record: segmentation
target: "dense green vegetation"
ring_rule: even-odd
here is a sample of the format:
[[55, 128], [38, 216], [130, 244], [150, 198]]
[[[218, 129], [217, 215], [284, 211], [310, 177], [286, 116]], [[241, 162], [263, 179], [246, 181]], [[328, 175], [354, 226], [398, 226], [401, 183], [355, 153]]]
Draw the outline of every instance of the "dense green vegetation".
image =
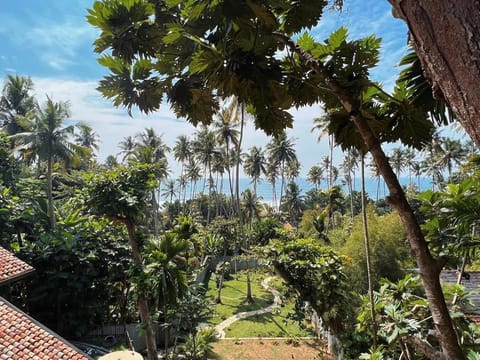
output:
[[[102, 81], [99, 89], [118, 106], [137, 107], [147, 113], [158, 109], [165, 94], [177, 115], [201, 125], [192, 136], [179, 136], [171, 149], [152, 127], [122, 140], [120, 154], [113, 154], [101, 164], [95, 157], [99, 139], [88, 124], [69, 125], [69, 104], [48, 98], [45, 104], [37, 104], [29, 77], [7, 76], [0, 100], [0, 243], [36, 268], [35, 274], [0, 291], [10, 300], [65, 337], [81, 337], [106, 323], [123, 324], [141, 321], [149, 359], [157, 358], [156, 332], [162, 332], [165, 358], [180, 350], [190, 359], [206, 358], [215, 334], [202, 326], [206, 323], [215, 324], [239, 311], [262, 308], [271, 303], [271, 295], [260, 289], [252, 268], [267, 267], [285, 280], [284, 296], [291, 302], [277, 313], [233, 325], [230, 336], [239, 336], [258, 321], [262, 323], [255, 331], [274, 334], [283, 316], [303, 321], [315, 311], [328, 335], [333, 355], [355, 358], [394, 358], [414, 356], [459, 358], [473, 349], [478, 334], [463, 313], [466, 295], [459, 286], [448, 309], [437, 277], [443, 267], [464, 269], [477, 261], [480, 176], [478, 152], [472, 144], [438, 135], [437, 127], [453, 121], [442, 102], [419, 103], [415, 94], [424, 76], [415, 72], [413, 54], [402, 60], [407, 67], [390, 93], [368, 77], [380, 57], [380, 40], [370, 36], [352, 41], [343, 27], [320, 43], [304, 31], [317, 23], [326, 3], [274, 1], [229, 3], [236, 11], [219, 6], [223, 2], [154, 2], [126, 1], [97, 1], [87, 19], [101, 30], [95, 51], [113, 50], [99, 61], [113, 72]], [[312, 189], [303, 194], [297, 183], [301, 166], [295, 151], [295, 142], [283, 131], [294, 121], [287, 109], [315, 103], [323, 104], [326, 115], [313, 121], [313, 129], [344, 150], [344, 159], [334, 159], [332, 150], [307, 172]], [[270, 143], [244, 150], [242, 142], [245, 121], [252, 121], [272, 136]], [[366, 165], [379, 181], [375, 201], [355, 184], [359, 175], [364, 182]], [[260, 180], [272, 185], [272, 203], [265, 205], [256, 193]], [[239, 192], [240, 168], [251, 180], [251, 189]], [[180, 174], [170, 175], [167, 153], [182, 165]], [[432, 189], [418, 194], [420, 178], [430, 176]], [[404, 190], [397, 181], [400, 175], [409, 175], [411, 185]], [[381, 143], [402, 142], [385, 155]], [[237, 280], [236, 268], [242, 262], [246, 275]], [[391, 196], [380, 199], [380, 186], [387, 186]], [[422, 280], [406, 272], [418, 267]]]
[[[264, 336], [306, 334], [293, 325], [282, 325], [286, 317], [303, 321], [309, 310], [302, 305], [306, 299], [342, 343], [345, 351], [354, 355], [367, 350], [373, 329], [366, 299], [360, 296], [368, 290], [361, 197], [348, 183], [357, 177], [360, 162], [358, 153], [350, 151], [338, 169], [330, 159], [324, 159], [325, 165], [312, 168], [308, 176], [313, 188], [302, 196], [295, 182], [299, 167], [293, 142], [285, 137], [272, 141], [265, 153], [257, 147], [245, 156], [243, 167], [252, 180], [252, 188], [236, 198], [235, 156], [230, 163], [220, 165], [229, 144], [238, 142], [238, 121], [231, 121], [228, 140], [214, 136], [220, 123], [201, 129], [192, 140], [181, 136], [171, 150], [151, 128], [123, 142], [120, 162], [110, 159], [104, 164], [97, 163], [94, 153], [99, 139], [88, 125], [71, 126], [68, 132], [61, 132], [64, 118], [52, 117], [52, 126], [70, 152], [51, 155], [52, 162], [27, 147], [32, 135], [24, 136], [27, 132], [2, 134], [1, 152], [3, 169], [0, 219], [2, 223], [1, 243], [37, 269], [34, 275], [3, 290], [3, 294], [51, 328], [68, 337], [81, 337], [102, 324], [136, 322], [139, 317], [137, 307], [141, 298], [145, 298], [147, 311], [141, 321], [163, 325], [166, 344], [172, 345], [170, 334], [186, 341], [182, 352], [209, 341], [210, 334], [197, 331], [197, 325], [205, 321], [215, 324], [237, 312], [265, 307], [271, 303], [272, 295], [260, 288], [257, 277], [241, 277], [239, 283], [232, 287], [228, 267], [211, 262], [219, 256], [233, 256], [228, 264], [260, 257], [260, 265], [273, 264], [289, 285], [284, 291], [290, 301], [276, 313], [235, 323], [226, 336], [239, 336], [253, 331]], [[435, 144], [423, 153], [425, 164], [438, 164], [431, 191], [417, 194], [417, 178], [431, 173], [413, 171], [417, 163], [409, 151], [396, 147], [392, 153], [392, 162], [399, 173], [411, 174], [411, 185], [407, 192], [435, 253], [448, 254], [449, 266], [475, 262], [476, 239], [471, 234], [476, 222], [477, 157], [471, 146], [445, 138], [434, 138]], [[415, 263], [409, 254], [406, 235], [398, 214], [381, 199], [367, 199], [372, 281], [376, 301], [377, 337], [384, 351], [401, 352], [404, 339], [384, 327], [392, 315], [383, 307], [385, 292], [382, 278], [386, 278], [393, 287]], [[266, 205], [255, 195], [256, 185], [264, 180], [283, 184], [281, 194], [271, 194], [278, 201]], [[206, 269], [211, 280], [226, 276], [220, 291], [214, 285], [205, 293], [195, 285], [195, 275]], [[184, 166], [177, 182], [170, 178], [166, 155], [170, 150]], [[11, 118], [36, 132], [35, 123], [46, 119], [32, 114], [36, 111], [33, 106], [29, 113]], [[423, 313], [401, 315], [426, 325], [398, 331], [415, 331], [420, 334], [429, 327], [418, 316], [429, 317], [426, 306]], [[27, 78], [8, 78], [4, 86], [4, 98], [20, 83], [32, 86]], [[220, 297], [216, 313], [198, 311], [210, 300]], [[222, 116], [240, 116], [234, 107], [225, 109]], [[199, 150], [211, 137], [213, 142], [205, 152]], [[408, 293], [421, 295], [421, 288], [408, 288]], [[267, 169], [283, 169], [285, 174], [280, 173], [270, 174]], [[50, 98], [46, 106], [53, 109], [57, 106]], [[347, 191], [336, 185], [342, 178]], [[336, 261], [319, 262], [325, 255]], [[465, 167], [454, 165], [464, 163], [467, 156], [471, 159]], [[207, 353], [206, 349], [202, 344], [197, 352]], [[449, 179], [462, 182], [449, 186]], [[238, 216], [238, 204], [241, 211], [242, 226]], [[411, 305], [407, 302], [399, 305], [406, 309]], [[196, 184], [203, 177], [207, 181]]]

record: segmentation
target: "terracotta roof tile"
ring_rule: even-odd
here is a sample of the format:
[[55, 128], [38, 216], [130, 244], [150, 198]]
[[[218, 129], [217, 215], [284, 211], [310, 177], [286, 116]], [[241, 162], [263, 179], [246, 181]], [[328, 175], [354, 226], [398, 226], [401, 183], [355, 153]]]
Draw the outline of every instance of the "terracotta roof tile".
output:
[[40, 360], [46, 359], [51, 360], [67, 360], [71, 359], [86, 360], [91, 359], [82, 353], [63, 339], [51, 331], [47, 329], [25, 314], [4, 299], [0, 297], [0, 359], [25, 360], [37, 359]]
[[34, 268], [23, 261], [15, 257], [12, 253], [1, 247], [0, 248], [0, 285], [6, 283], [23, 276], [35, 270]]

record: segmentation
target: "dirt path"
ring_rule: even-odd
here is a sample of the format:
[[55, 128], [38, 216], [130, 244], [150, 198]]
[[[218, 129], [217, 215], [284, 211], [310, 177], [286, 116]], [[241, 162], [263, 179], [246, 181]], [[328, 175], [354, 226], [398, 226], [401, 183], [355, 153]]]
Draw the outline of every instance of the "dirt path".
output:
[[265, 308], [252, 311], [238, 313], [228, 318], [216, 326], [215, 329], [218, 335], [218, 338], [223, 339], [225, 338], [225, 333], [224, 329], [228, 327], [236, 321], [250, 317], [267, 313], [272, 312], [275, 307], [281, 305], [281, 300], [279, 292], [269, 286], [269, 282], [275, 277], [266, 277], [261, 283], [262, 287], [272, 293], [274, 297], [274, 300], [272, 304]]

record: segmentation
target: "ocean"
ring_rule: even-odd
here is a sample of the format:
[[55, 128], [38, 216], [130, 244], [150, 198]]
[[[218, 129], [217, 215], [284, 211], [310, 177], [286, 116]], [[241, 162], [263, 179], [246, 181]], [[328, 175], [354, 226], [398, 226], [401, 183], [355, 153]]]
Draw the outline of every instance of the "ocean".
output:
[[[385, 198], [388, 194], [388, 190], [382, 179], [366, 178], [366, 191], [369, 198], [373, 200]], [[400, 177], [400, 182], [402, 186], [407, 187], [412, 184], [421, 191], [431, 189], [431, 179], [429, 178], [423, 177], [419, 179], [406, 177]], [[273, 203], [273, 194], [272, 185], [262, 179], [257, 185], [257, 196], [259, 196], [261, 201], [268, 203]], [[310, 190], [315, 187], [304, 178], [297, 178], [295, 181], [299, 187], [302, 195], [304, 195]], [[249, 178], [241, 178], [239, 185], [241, 193], [247, 189], [253, 189], [253, 184], [251, 183]], [[353, 183], [355, 191], [361, 191], [361, 178], [355, 178]], [[223, 185], [223, 193], [229, 194], [229, 188], [228, 179], [225, 179]], [[196, 190], [197, 193], [201, 191], [203, 187], [203, 180], [201, 180], [197, 183]], [[348, 195], [348, 187], [337, 181], [336, 185], [341, 185], [346, 196]], [[276, 190], [277, 202], [280, 192], [280, 178], [276, 185]], [[326, 189], [327, 185], [324, 180], [320, 185], [319, 189]], [[187, 195], [190, 194], [190, 189], [187, 187]], [[204, 190], [208, 193], [208, 187]]]

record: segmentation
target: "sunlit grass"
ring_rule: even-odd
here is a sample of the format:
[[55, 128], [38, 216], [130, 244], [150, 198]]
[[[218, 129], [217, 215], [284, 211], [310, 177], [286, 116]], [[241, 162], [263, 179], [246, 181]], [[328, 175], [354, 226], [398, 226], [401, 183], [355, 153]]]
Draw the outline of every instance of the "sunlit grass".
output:
[[[226, 337], [311, 337], [315, 335], [310, 325], [306, 321], [304, 329], [297, 323], [287, 318], [288, 314], [293, 311], [294, 304], [290, 301], [281, 306], [276, 307], [272, 313], [263, 314], [236, 321], [230, 327], [225, 329]], [[237, 275], [231, 275], [230, 279], [224, 282], [224, 287], [222, 290], [222, 303], [216, 305], [214, 315], [209, 321], [212, 325], [216, 325], [235, 314], [240, 312], [257, 310], [267, 307], [273, 303], [273, 295], [261, 287], [261, 281], [269, 275], [262, 273], [251, 272], [252, 288], [252, 292], [254, 299], [254, 303], [248, 303], [246, 299], [247, 290], [246, 277], [246, 273], [241, 273]], [[208, 294], [214, 301], [217, 294], [217, 290], [214, 277], [209, 284]], [[284, 290], [283, 281], [277, 278], [270, 282], [270, 285], [278, 290]]]
[[[269, 306], [273, 301], [273, 295], [261, 287], [261, 281], [266, 277], [262, 274], [251, 272], [251, 278], [252, 294], [254, 301], [252, 304], [247, 302], [247, 287], [246, 274], [242, 273], [235, 275], [231, 275], [229, 280], [224, 281], [221, 298], [222, 303], [216, 305], [214, 315], [209, 322], [214, 325], [218, 324], [229, 317], [240, 312], [257, 310]], [[209, 283], [209, 288], [206, 295], [215, 301], [217, 294], [217, 290], [214, 276]]]
[[315, 334], [311, 326], [305, 321], [303, 325], [307, 328], [302, 328], [298, 323], [287, 318], [288, 313], [292, 312], [294, 304], [291, 302], [283, 306], [275, 308], [273, 312], [243, 319], [235, 322], [227, 328], [225, 330], [226, 337], [232, 338], [253, 337], [313, 337]]

